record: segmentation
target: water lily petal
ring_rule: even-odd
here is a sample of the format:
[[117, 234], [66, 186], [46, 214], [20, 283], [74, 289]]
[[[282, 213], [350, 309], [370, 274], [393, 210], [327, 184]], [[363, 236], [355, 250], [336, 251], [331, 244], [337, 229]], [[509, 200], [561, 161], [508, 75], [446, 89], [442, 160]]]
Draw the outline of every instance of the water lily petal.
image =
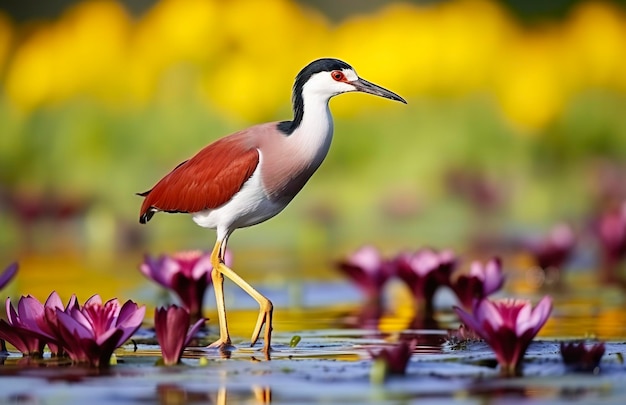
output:
[[552, 300], [550, 296], [544, 296], [536, 306], [532, 312], [529, 322], [532, 326], [534, 335], [536, 335], [543, 326], [547, 321], [551, 313], [553, 306]]
[[397, 256], [395, 261], [397, 274], [398, 277], [403, 280], [412, 291], [418, 305], [422, 306], [423, 312], [428, 316], [432, 315], [433, 308], [432, 304], [432, 300], [439, 287], [450, 284], [450, 276], [456, 264], [451, 253], [447, 251], [441, 252], [437, 252], [429, 248], [423, 248], [411, 254], [403, 253]]
[[30, 329], [38, 330], [37, 319], [43, 318], [44, 314], [44, 307], [39, 300], [29, 295], [21, 298], [18, 303], [18, 310], [19, 318], [20, 322], [25, 328]]
[[186, 337], [184, 344], [185, 347], [188, 346], [191, 341], [205, 323], [207, 319], [203, 318], [201, 319], [200, 319], [191, 326], [188, 331]]
[[377, 272], [381, 265], [383, 260], [381, 255], [378, 249], [371, 245], [365, 245], [359, 249], [349, 256], [347, 263], [351, 265], [356, 266], [368, 273], [373, 273]]
[[[86, 352], [87, 351], [84, 343], [78, 331], [74, 331], [72, 327], [68, 328], [65, 324], [60, 321], [60, 317], [58, 315], [63, 312], [56, 309], [56, 316], [58, 328], [57, 329], [60, 339], [59, 339], [63, 344], [63, 349], [73, 362], [80, 363], [88, 361], [88, 356]], [[87, 337], [83, 340], [88, 341], [93, 340]], [[66, 318], [64, 322], [69, 322]], [[66, 313], [65, 315], [69, 317]]]
[[14, 277], [18, 270], [19, 266], [17, 262], [15, 262], [11, 264], [1, 273], [0, 274], [0, 289], [1, 289]]
[[499, 290], [502, 286], [504, 282], [504, 277], [502, 271], [502, 266], [500, 258], [496, 257], [488, 261], [484, 267], [483, 278], [484, 283], [483, 286], [483, 292], [485, 296], [487, 296]]
[[155, 330], [157, 339], [161, 348], [162, 357], [166, 365], [173, 365], [178, 363], [184, 349], [190, 317], [189, 312], [184, 308], [173, 305], [166, 308], [160, 308], [155, 311]]
[[67, 306], [65, 307], [65, 311], [68, 312], [73, 308], [79, 308], [80, 306], [80, 304], [78, 302], [77, 296], [74, 294], [73, 293], [69, 300]]
[[[89, 323], [81, 312], [75, 310], [71, 311], [71, 315], [60, 310], [56, 309], [56, 314], [59, 326], [61, 330], [65, 329], [71, 335], [79, 338], [94, 339], [93, 331], [89, 327]], [[71, 349], [71, 344], [66, 343], [64, 347]]]
[[46, 307], [62, 309], [64, 308], [62, 301], [60, 297], [56, 291], [52, 291], [51, 293], [44, 304], [44, 307]]
[[102, 305], [102, 298], [97, 294], [96, 294], [92, 296], [85, 302], [84, 306], [93, 305]]
[[113, 327], [120, 311], [119, 301], [115, 298], [109, 300], [103, 304], [99, 303], [96, 301], [89, 302], [84, 305], [80, 311], [89, 322], [95, 336], [101, 335], [105, 331]]
[[11, 325], [18, 324], [19, 322], [19, 318], [17, 313], [13, 306], [12, 306], [10, 297], [8, 297], [5, 302], [5, 306], [8, 320]]
[[[112, 328], [105, 330], [95, 336], [95, 339], [90, 339], [92, 340], [99, 346], [105, 345], [104, 344], [115, 334], [118, 339], [123, 333], [124, 332], [120, 329], [115, 328]], [[117, 339], [116, 341], [116, 345], [118, 343]], [[120, 344], [124, 342], [119, 343]]]
[[477, 334], [484, 339], [488, 338], [483, 329], [482, 324], [478, 323], [476, 318], [471, 314], [470, 314], [461, 308], [456, 306], [452, 307], [459, 317], [461, 321], [465, 326], [473, 331]]
[[522, 305], [514, 321], [514, 329], [519, 337], [522, 335], [528, 330], [534, 327], [531, 317], [532, 313], [532, 306], [529, 301], [526, 305]]
[[180, 264], [175, 260], [169, 257], [164, 256], [161, 263], [161, 267], [155, 270], [157, 271], [152, 274], [155, 276], [154, 280], [160, 283], [166, 287], [170, 287], [174, 275], [180, 273], [182, 270]]
[[0, 319], [0, 339], [3, 339], [8, 342], [24, 355], [37, 354], [41, 353], [44, 345], [36, 338], [26, 333], [20, 328], [15, 327], [4, 320]]
[[519, 337], [527, 332], [530, 332], [531, 338], [535, 336], [538, 330], [542, 327], [550, 313], [551, 309], [551, 299], [546, 295], [534, 309], [528, 300], [520, 310], [516, 317], [515, 329]]
[[[118, 319], [116, 326], [117, 329], [122, 330], [122, 333], [119, 338], [118, 342], [118, 346], [125, 342], [138, 330], [142, 323], [145, 316], [146, 307], [144, 305], [137, 307], [137, 304], [129, 300], [124, 304], [123, 308], [127, 306], [134, 309], [134, 310], [127, 315], [122, 319]], [[130, 309], [124, 309], [126, 314]]]
[[179, 266], [167, 256], [161, 256], [157, 258], [153, 258], [145, 254], [144, 261], [140, 266], [140, 271], [147, 277], [153, 280], [164, 287], [170, 288], [172, 276], [179, 271]]
[[484, 269], [480, 261], [476, 260], [471, 262], [470, 267], [469, 275], [472, 276], [479, 278], [484, 281], [485, 274]]
[[138, 304], [137, 304], [131, 300], [127, 300], [121, 307], [118, 312], [116, 323], [116, 326], [124, 322], [133, 316], [138, 309]]
[[202, 278], [206, 278], [211, 279], [211, 274], [213, 267], [211, 263], [211, 259], [209, 254], [205, 254], [200, 256], [194, 265], [191, 271], [191, 279], [198, 280]]
[[383, 258], [378, 249], [371, 245], [365, 245], [350, 255], [344, 260], [338, 262], [338, 269], [342, 271], [364, 294], [370, 303], [379, 305], [383, 289], [389, 279], [396, 274], [396, 264]]
[[[65, 315], [62, 319], [66, 320], [65, 325], [76, 324], [81, 326], [85, 330], [89, 332], [89, 336], [94, 336], [94, 331], [92, 322], [85, 315], [80, 309], [74, 308], [67, 312], [61, 311], [57, 309], [57, 317], [61, 312]], [[84, 337], [82, 333], [80, 337]], [[61, 319], [59, 316], [59, 322]], [[71, 320], [71, 323], [68, 321]]]
[[492, 303], [496, 308], [502, 319], [504, 325], [512, 330], [517, 330], [517, 321], [520, 312], [524, 309], [529, 313], [532, 308], [530, 301], [523, 299], [506, 298], [492, 301]]
[[439, 256], [433, 251], [429, 249], [421, 249], [411, 256], [409, 263], [414, 270], [420, 275], [424, 275], [436, 269], [439, 265]]
[[501, 327], [505, 322], [501, 313], [494, 302], [487, 299], [483, 299], [476, 302], [474, 306], [474, 313], [479, 324], [482, 325], [488, 324], [495, 330]]

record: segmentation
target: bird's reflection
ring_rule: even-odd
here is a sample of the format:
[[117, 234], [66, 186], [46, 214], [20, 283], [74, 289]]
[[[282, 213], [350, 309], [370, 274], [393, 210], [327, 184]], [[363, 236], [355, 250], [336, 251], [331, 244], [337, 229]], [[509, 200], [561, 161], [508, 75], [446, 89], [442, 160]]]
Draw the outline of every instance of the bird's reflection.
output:
[[185, 387], [175, 384], [161, 384], [157, 386], [157, 395], [158, 403], [162, 405], [177, 405], [189, 403], [213, 403], [217, 405], [225, 405], [231, 403], [242, 403], [271, 404], [271, 388], [267, 386], [252, 385], [249, 390], [237, 389], [229, 389], [224, 386], [219, 387], [216, 391], [198, 391], [190, 390]]

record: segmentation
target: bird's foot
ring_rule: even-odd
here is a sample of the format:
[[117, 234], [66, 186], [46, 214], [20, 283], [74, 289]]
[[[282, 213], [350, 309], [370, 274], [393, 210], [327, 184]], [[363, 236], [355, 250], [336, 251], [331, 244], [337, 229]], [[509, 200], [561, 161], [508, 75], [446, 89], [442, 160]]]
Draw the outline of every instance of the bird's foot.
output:
[[230, 338], [221, 338], [208, 345], [207, 348], [212, 349], [216, 349], [222, 351], [231, 351], [237, 348], [231, 344]]

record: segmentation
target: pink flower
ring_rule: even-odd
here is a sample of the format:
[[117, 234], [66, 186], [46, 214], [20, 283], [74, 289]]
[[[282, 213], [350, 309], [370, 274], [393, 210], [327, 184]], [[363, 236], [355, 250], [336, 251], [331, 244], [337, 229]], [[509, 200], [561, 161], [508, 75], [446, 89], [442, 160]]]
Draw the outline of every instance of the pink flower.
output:
[[18, 269], [19, 268], [18, 263], [13, 263], [7, 267], [0, 275], [0, 289], [1, 289], [7, 284], [8, 284], [15, 275], [17, 273]]
[[394, 265], [390, 261], [384, 260], [377, 248], [367, 245], [362, 247], [351, 255], [346, 260], [338, 262], [338, 268], [354, 282], [358, 288], [360, 288], [370, 302], [380, 303], [382, 291], [386, 283], [395, 273]]
[[416, 346], [416, 340], [409, 341], [402, 341], [390, 348], [384, 348], [375, 354], [370, 352], [370, 354], [375, 362], [383, 362], [386, 373], [384, 374], [401, 375], [405, 374], [406, 368]]
[[161, 348], [163, 360], [165, 365], [174, 365], [179, 363], [185, 348], [204, 323], [206, 319], [200, 319], [190, 327], [190, 314], [186, 309], [175, 305], [172, 305], [166, 308], [162, 307], [155, 310], [155, 316], [154, 321], [157, 340]]
[[[175, 254], [171, 256], [163, 255], [155, 259], [147, 255], [140, 267], [142, 273], [162, 286], [174, 292], [178, 297], [183, 306], [189, 311], [193, 319], [201, 319], [204, 296], [207, 288], [212, 283], [211, 274], [213, 268], [210, 259], [210, 255], [199, 251], [190, 251]], [[230, 267], [231, 255], [227, 250], [226, 263]]]
[[495, 300], [484, 299], [475, 301], [472, 315], [460, 308], [454, 307], [462, 322], [468, 327], [476, 332], [494, 351], [502, 372], [507, 375], [514, 375], [519, 371], [524, 354], [533, 339], [546, 322], [552, 310], [552, 301], [549, 296], [545, 296], [534, 309], [528, 300], [511, 299]]
[[27, 296], [20, 299], [17, 310], [13, 307], [9, 297], [6, 301], [6, 306], [7, 320], [0, 320], [0, 337], [11, 344], [24, 355], [29, 356], [40, 356], [43, 352], [46, 342], [41, 340], [30, 332], [29, 325], [36, 322], [37, 315], [33, 313], [33, 307], [37, 304], [43, 308], [43, 305], [33, 297]]
[[[12, 344], [25, 355], [41, 355], [44, 345], [48, 345], [53, 355], [59, 354], [58, 337], [53, 327], [47, 322], [46, 315], [46, 311], [55, 311], [57, 308], [63, 310], [63, 305], [60, 298], [54, 290], [44, 304], [32, 296], [22, 296], [18, 302], [17, 309], [13, 307], [9, 297], [6, 302], [7, 321], [0, 321], [0, 335], [10, 336], [5, 339]], [[76, 300], [74, 295], [69, 302], [67, 308], [76, 305]]]
[[397, 272], [398, 277], [404, 281], [411, 290], [419, 306], [421, 306], [427, 314], [433, 313], [432, 300], [437, 289], [441, 286], [449, 283], [450, 276], [456, 264], [456, 260], [453, 252], [446, 250], [438, 252], [431, 249], [425, 248], [412, 253], [402, 253], [396, 258]]
[[528, 248], [532, 253], [538, 266], [543, 270], [554, 269], [560, 270], [570, 256], [575, 246], [576, 240], [573, 230], [569, 225], [563, 223], [557, 225], [551, 229], [548, 235], [543, 238], [527, 242]]
[[484, 298], [499, 290], [502, 286], [504, 282], [504, 277], [500, 258], [493, 258], [485, 264], [475, 261], [471, 263], [469, 274], [461, 274], [455, 277], [454, 274], [450, 286], [457, 296], [462, 306], [467, 309], [470, 309], [474, 300]]
[[107, 367], [113, 351], [127, 341], [140, 327], [145, 314], [145, 306], [140, 307], [130, 299], [121, 307], [117, 299], [112, 299], [103, 304], [99, 295], [93, 295], [82, 307], [78, 306], [70, 308], [66, 311], [57, 308], [55, 312], [47, 311], [46, 316], [48, 322], [55, 327], [62, 338], [61, 343], [65, 351], [75, 363], [87, 363], [95, 367]]
[[561, 342], [560, 347], [563, 361], [567, 367], [577, 371], [594, 371], [598, 366], [605, 351], [604, 343], [597, 343], [587, 347], [582, 341], [577, 343], [571, 342], [567, 343]]
[[[78, 303], [75, 295], [72, 296], [64, 308], [61, 298], [54, 290], [49, 296], [43, 305], [33, 297], [23, 297], [24, 307], [28, 307], [28, 315], [25, 319], [24, 327], [28, 330], [28, 332], [42, 341], [46, 342], [53, 355], [59, 355], [63, 353], [59, 342], [62, 338], [55, 326], [51, 324], [48, 320], [50, 316], [55, 313], [57, 309], [68, 312], [71, 308], [78, 307]], [[19, 307], [23, 306], [22, 305], [21, 299]]]

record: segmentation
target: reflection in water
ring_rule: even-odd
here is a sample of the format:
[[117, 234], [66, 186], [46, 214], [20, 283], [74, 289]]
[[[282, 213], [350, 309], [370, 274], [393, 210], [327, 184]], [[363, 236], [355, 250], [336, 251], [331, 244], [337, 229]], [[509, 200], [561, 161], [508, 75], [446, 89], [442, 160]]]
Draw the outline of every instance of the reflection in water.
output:
[[271, 387], [254, 385], [249, 390], [235, 389], [229, 389], [224, 386], [219, 387], [216, 392], [205, 391], [195, 391], [176, 384], [160, 384], [156, 387], [158, 403], [162, 405], [179, 405], [191, 403], [213, 403], [217, 405], [222, 405], [247, 402], [245, 403], [267, 404], [271, 404]]
[[[506, 398], [510, 399], [515, 398], [542, 398], [557, 397], [558, 389], [554, 387], [538, 387], [516, 386], [495, 386], [488, 384], [485, 386], [477, 386], [470, 389], [470, 395], [488, 398]], [[497, 380], [501, 382], [505, 380]]]
[[447, 339], [447, 335], [443, 331], [431, 329], [432, 330], [414, 330], [402, 332], [399, 336], [399, 341], [410, 341], [415, 342], [414, 353], [427, 354], [431, 354], [442, 353], [442, 348]]

